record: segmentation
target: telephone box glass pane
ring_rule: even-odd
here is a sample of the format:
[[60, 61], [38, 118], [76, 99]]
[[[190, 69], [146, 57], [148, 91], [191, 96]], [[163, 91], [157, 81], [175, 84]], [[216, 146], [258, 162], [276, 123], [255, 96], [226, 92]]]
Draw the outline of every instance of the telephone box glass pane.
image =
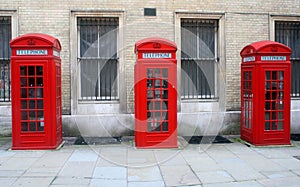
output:
[[28, 75], [34, 76], [35, 74], [35, 66], [28, 66]]
[[283, 130], [283, 121], [279, 121], [278, 124], [278, 130]]
[[21, 66], [20, 69], [20, 75], [23, 76], [27, 75], [27, 67], [25, 66]]
[[41, 76], [43, 75], [43, 67], [41, 66], [36, 66], [36, 75]]
[[271, 75], [270, 77], [270, 71], [267, 71], [266, 74], [266, 80], [270, 80]]
[[168, 78], [168, 73], [167, 69], [163, 69], [162, 68], [163, 78]]
[[147, 71], [147, 118], [148, 116], [147, 123], [147, 128], [148, 132], [155, 132], [168, 131], [168, 104], [167, 100], [168, 96], [168, 69], [166, 68], [148, 68]]
[[22, 122], [21, 125], [21, 131], [28, 131], [28, 123], [26, 122]]
[[265, 130], [270, 130], [270, 122], [265, 122]]
[[21, 76], [20, 81], [20, 86], [22, 87], [26, 87], [27, 85], [27, 78], [22, 78]]

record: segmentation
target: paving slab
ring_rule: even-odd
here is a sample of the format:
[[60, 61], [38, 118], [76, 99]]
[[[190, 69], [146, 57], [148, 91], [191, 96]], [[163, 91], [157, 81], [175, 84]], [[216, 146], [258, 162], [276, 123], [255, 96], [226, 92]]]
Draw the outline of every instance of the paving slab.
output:
[[59, 173], [58, 176], [76, 177], [92, 177], [95, 166], [95, 162], [67, 162], [63, 167]]
[[287, 169], [288, 170], [300, 170], [300, 160], [297, 159], [289, 156], [285, 158], [275, 159], [270, 159], [274, 162], [278, 164], [282, 167]]
[[18, 178], [14, 177], [6, 178], [1, 178], [0, 176], [0, 182], [1, 186], [5, 187], [12, 186], [13, 182], [14, 184], [15, 182]]
[[192, 169], [194, 172], [213, 171], [222, 170], [223, 167], [216, 162], [216, 161], [209, 157], [207, 158], [196, 158], [191, 161], [188, 160], [187, 163]]
[[[187, 163], [188, 162], [193, 162], [191, 161], [196, 160], [198, 161], [199, 159], [206, 158], [210, 158], [210, 156], [205, 152], [201, 152], [197, 149], [189, 149], [187, 150], [181, 150], [179, 154], [181, 154]], [[193, 144], [193, 147], [197, 147], [199, 146], [194, 146]]]
[[35, 168], [61, 168], [66, 162], [72, 154], [74, 152], [65, 152], [55, 151], [51, 151], [46, 153], [43, 156], [35, 162], [33, 163], [32, 167]]
[[296, 174], [296, 175], [300, 177], [300, 170], [293, 170], [292, 172]]
[[282, 186], [287, 187], [299, 187], [300, 182], [300, 178], [298, 177], [284, 177], [282, 178], [275, 178], [260, 180], [258, 180], [259, 183], [266, 187], [284, 187]]
[[100, 148], [99, 157], [97, 162], [97, 166], [127, 166], [127, 147], [117, 146], [117, 147], [115, 146], [111, 147], [105, 146]]
[[39, 158], [43, 156], [47, 151], [48, 153], [48, 150], [11, 150], [13, 151], [10, 151], [15, 153], [14, 156], [16, 158]]
[[222, 170], [218, 170], [218, 171], [199, 172], [196, 173], [196, 174], [200, 180], [202, 184], [213, 183], [221, 183], [232, 182], [236, 180], [226, 171]]
[[239, 158], [226, 158], [224, 159], [219, 161], [219, 164], [237, 181], [251, 180], [258, 179], [262, 179], [266, 177], [264, 176], [257, 171], [255, 170], [248, 164], [243, 160]]
[[240, 181], [242, 182], [238, 182], [222, 183], [208, 184], [204, 184], [203, 187], [264, 187], [264, 186], [256, 181]]
[[128, 187], [165, 187], [164, 181], [144, 181], [142, 182], [128, 182]]
[[66, 184], [60, 185], [62, 184], [51, 184], [50, 187], [89, 187], [89, 185], [82, 185], [74, 184], [76, 185], [72, 184]]
[[16, 153], [12, 151], [2, 150], [0, 150], [0, 158], [5, 158], [14, 156]]
[[90, 183], [89, 187], [127, 187], [127, 182], [124, 178], [124, 180], [108, 179], [92, 179]]
[[285, 147], [283, 147], [282, 146], [283, 149], [281, 149], [281, 147], [257, 147], [258, 148], [251, 148], [260, 154], [266, 157], [267, 158], [272, 158], [276, 159], [285, 158], [289, 157], [289, 153], [288, 155], [285, 151], [283, 151], [284, 148], [285, 149]]
[[259, 171], [280, 171], [287, 170], [287, 169], [279, 164], [259, 154], [255, 155], [251, 154], [253, 155], [239, 155], [237, 156], [241, 159], [254, 169], [254, 170]]
[[26, 171], [23, 175], [25, 177], [48, 177], [57, 176], [61, 169], [61, 168], [44, 167], [38, 168], [34, 168], [32, 167], [27, 170]]
[[127, 162], [127, 155], [126, 157], [116, 156], [117, 155], [106, 156], [100, 155], [100, 157], [98, 159], [96, 166], [100, 167], [105, 166], [119, 166], [126, 167], [128, 165]]
[[296, 177], [296, 174], [292, 173], [294, 172], [288, 171], [267, 171], [263, 172], [260, 172], [268, 178], [271, 179], [281, 178], [292, 177]]
[[98, 158], [98, 153], [95, 152], [95, 151], [88, 149], [81, 149], [79, 150], [75, 150], [72, 154], [68, 160], [70, 162], [95, 162]]
[[206, 152], [209, 156], [215, 159], [216, 161], [221, 160], [226, 158], [230, 159], [231, 158], [237, 158], [237, 155], [232, 152], [229, 150], [223, 145], [213, 145], [207, 149]]
[[96, 167], [95, 169], [92, 177], [95, 178], [105, 179], [118, 180], [126, 180], [127, 178], [127, 168], [125, 167]]
[[154, 167], [150, 167], [132, 168], [128, 168], [128, 181], [137, 181], [139, 182], [144, 181], [142, 182], [149, 181], [162, 181], [163, 179], [161, 175], [160, 170], [158, 166], [152, 166]]
[[1, 178], [8, 177], [18, 177], [22, 176], [25, 172], [27, 170], [0, 170], [0, 176]]
[[0, 170], [26, 170], [30, 168], [38, 159], [38, 157], [12, 157], [0, 165]]
[[162, 165], [161, 167], [160, 165], [161, 172], [165, 182], [166, 186], [174, 186], [191, 185], [195, 185], [200, 184], [200, 182], [198, 178], [188, 165], [177, 165], [173, 166], [169, 165]]
[[186, 165], [186, 162], [182, 155], [181, 156], [180, 151], [171, 153], [167, 151], [156, 151], [154, 152], [157, 162], [161, 165]]
[[252, 148], [240, 143], [231, 143], [229, 144], [225, 144], [223, 145], [226, 149], [235, 154], [238, 155], [254, 156], [260, 154], [258, 153], [254, 150]]
[[36, 186], [41, 187], [46, 187], [50, 186], [51, 182], [53, 181], [55, 177], [24, 177], [17, 179], [12, 185], [12, 187], [21, 187], [19, 186], [26, 187], [32, 187]]
[[69, 186], [67, 185], [73, 186], [80, 185], [84, 186], [88, 186], [91, 180], [90, 178], [78, 177], [57, 177], [52, 181], [51, 185], [64, 185]]
[[131, 167], [147, 167], [154, 166], [158, 164], [158, 162], [153, 151], [151, 150], [138, 149], [134, 150], [130, 149], [129, 148], [127, 157], [128, 159], [128, 166]]

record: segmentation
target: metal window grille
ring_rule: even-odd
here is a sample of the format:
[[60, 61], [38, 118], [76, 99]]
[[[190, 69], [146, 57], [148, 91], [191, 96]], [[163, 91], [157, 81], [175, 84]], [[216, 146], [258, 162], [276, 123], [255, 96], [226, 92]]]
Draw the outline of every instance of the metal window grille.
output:
[[300, 97], [300, 22], [288, 21], [276, 21], [275, 24], [275, 40], [288, 46], [292, 49], [291, 59], [291, 97]]
[[80, 72], [79, 100], [90, 101], [95, 101], [99, 100], [103, 101], [108, 100], [118, 100], [118, 78], [117, 80], [118, 68], [117, 46], [118, 38], [118, 27], [119, 23], [118, 18], [95, 17], [91, 18], [78, 18], [78, 27], [79, 57], [78, 57]]
[[11, 39], [11, 17], [7, 16], [4, 16], [0, 17], [0, 102], [9, 102], [11, 98], [11, 90], [10, 71], [10, 62], [11, 50], [9, 44], [9, 43]]
[[215, 90], [215, 66], [217, 47], [218, 20], [189, 19], [181, 19], [181, 86], [181, 99], [211, 99], [216, 97]]

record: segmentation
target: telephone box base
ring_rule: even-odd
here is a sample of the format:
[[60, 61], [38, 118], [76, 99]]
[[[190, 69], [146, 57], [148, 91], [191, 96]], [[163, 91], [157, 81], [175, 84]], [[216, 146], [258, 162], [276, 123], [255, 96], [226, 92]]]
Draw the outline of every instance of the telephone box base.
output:
[[246, 140], [242, 138], [238, 139], [244, 144], [250, 147], [286, 147], [293, 146], [290, 142], [288, 143], [282, 143], [284, 144], [280, 143], [276, 144], [277, 143], [266, 144], [268, 143], [254, 143]]
[[59, 143], [55, 145], [51, 145], [47, 146], [43, 144], [42, 145], [38, 145], [36, 144], [28, 146], [24, 145], [20, 146], [12, 146], [11, 150], [59, 150], [62, 146], [63, 148], [64, 143], [65, 143], [64, 141], [60, 141]]

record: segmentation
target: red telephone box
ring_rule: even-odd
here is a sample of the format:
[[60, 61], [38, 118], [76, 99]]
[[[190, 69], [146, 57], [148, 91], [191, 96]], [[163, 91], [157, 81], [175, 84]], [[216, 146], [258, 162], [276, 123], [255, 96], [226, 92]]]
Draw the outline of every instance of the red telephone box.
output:
[[291, 49], [288, 47], [280, 43], [269, 41], [262, 41], [253, 43], [243, 48], [240, 54], [242, 58], [241, 71], [241, 138], [246, 141], [254, 145], [262, 146], [265, 145], [281, 145], [290, 144], [290, 59]]
[[26, 34], [15, 39], [10, 42], [10, 45], [12, 49], [11, 62], [12, 92], [12, 149], [56, 149], [62, 142], [62, 125], [61, 80], [61, 61], [60, 56], [61, 46], [59, 41], [51, 36], [43, 34]]
[[161, 38], [148, 38], [137, 42], [135, 45], [135, 52], [137, 55], [137, 60], [135, 66], [134, 73], [135, 83], [134, 81], [135, 99], [135, 142], [137, 147], [142, 148], [173, 148], [177, 147], [177, 68], [176, 51], [177, 49], [176, 44], [168, 40]]

